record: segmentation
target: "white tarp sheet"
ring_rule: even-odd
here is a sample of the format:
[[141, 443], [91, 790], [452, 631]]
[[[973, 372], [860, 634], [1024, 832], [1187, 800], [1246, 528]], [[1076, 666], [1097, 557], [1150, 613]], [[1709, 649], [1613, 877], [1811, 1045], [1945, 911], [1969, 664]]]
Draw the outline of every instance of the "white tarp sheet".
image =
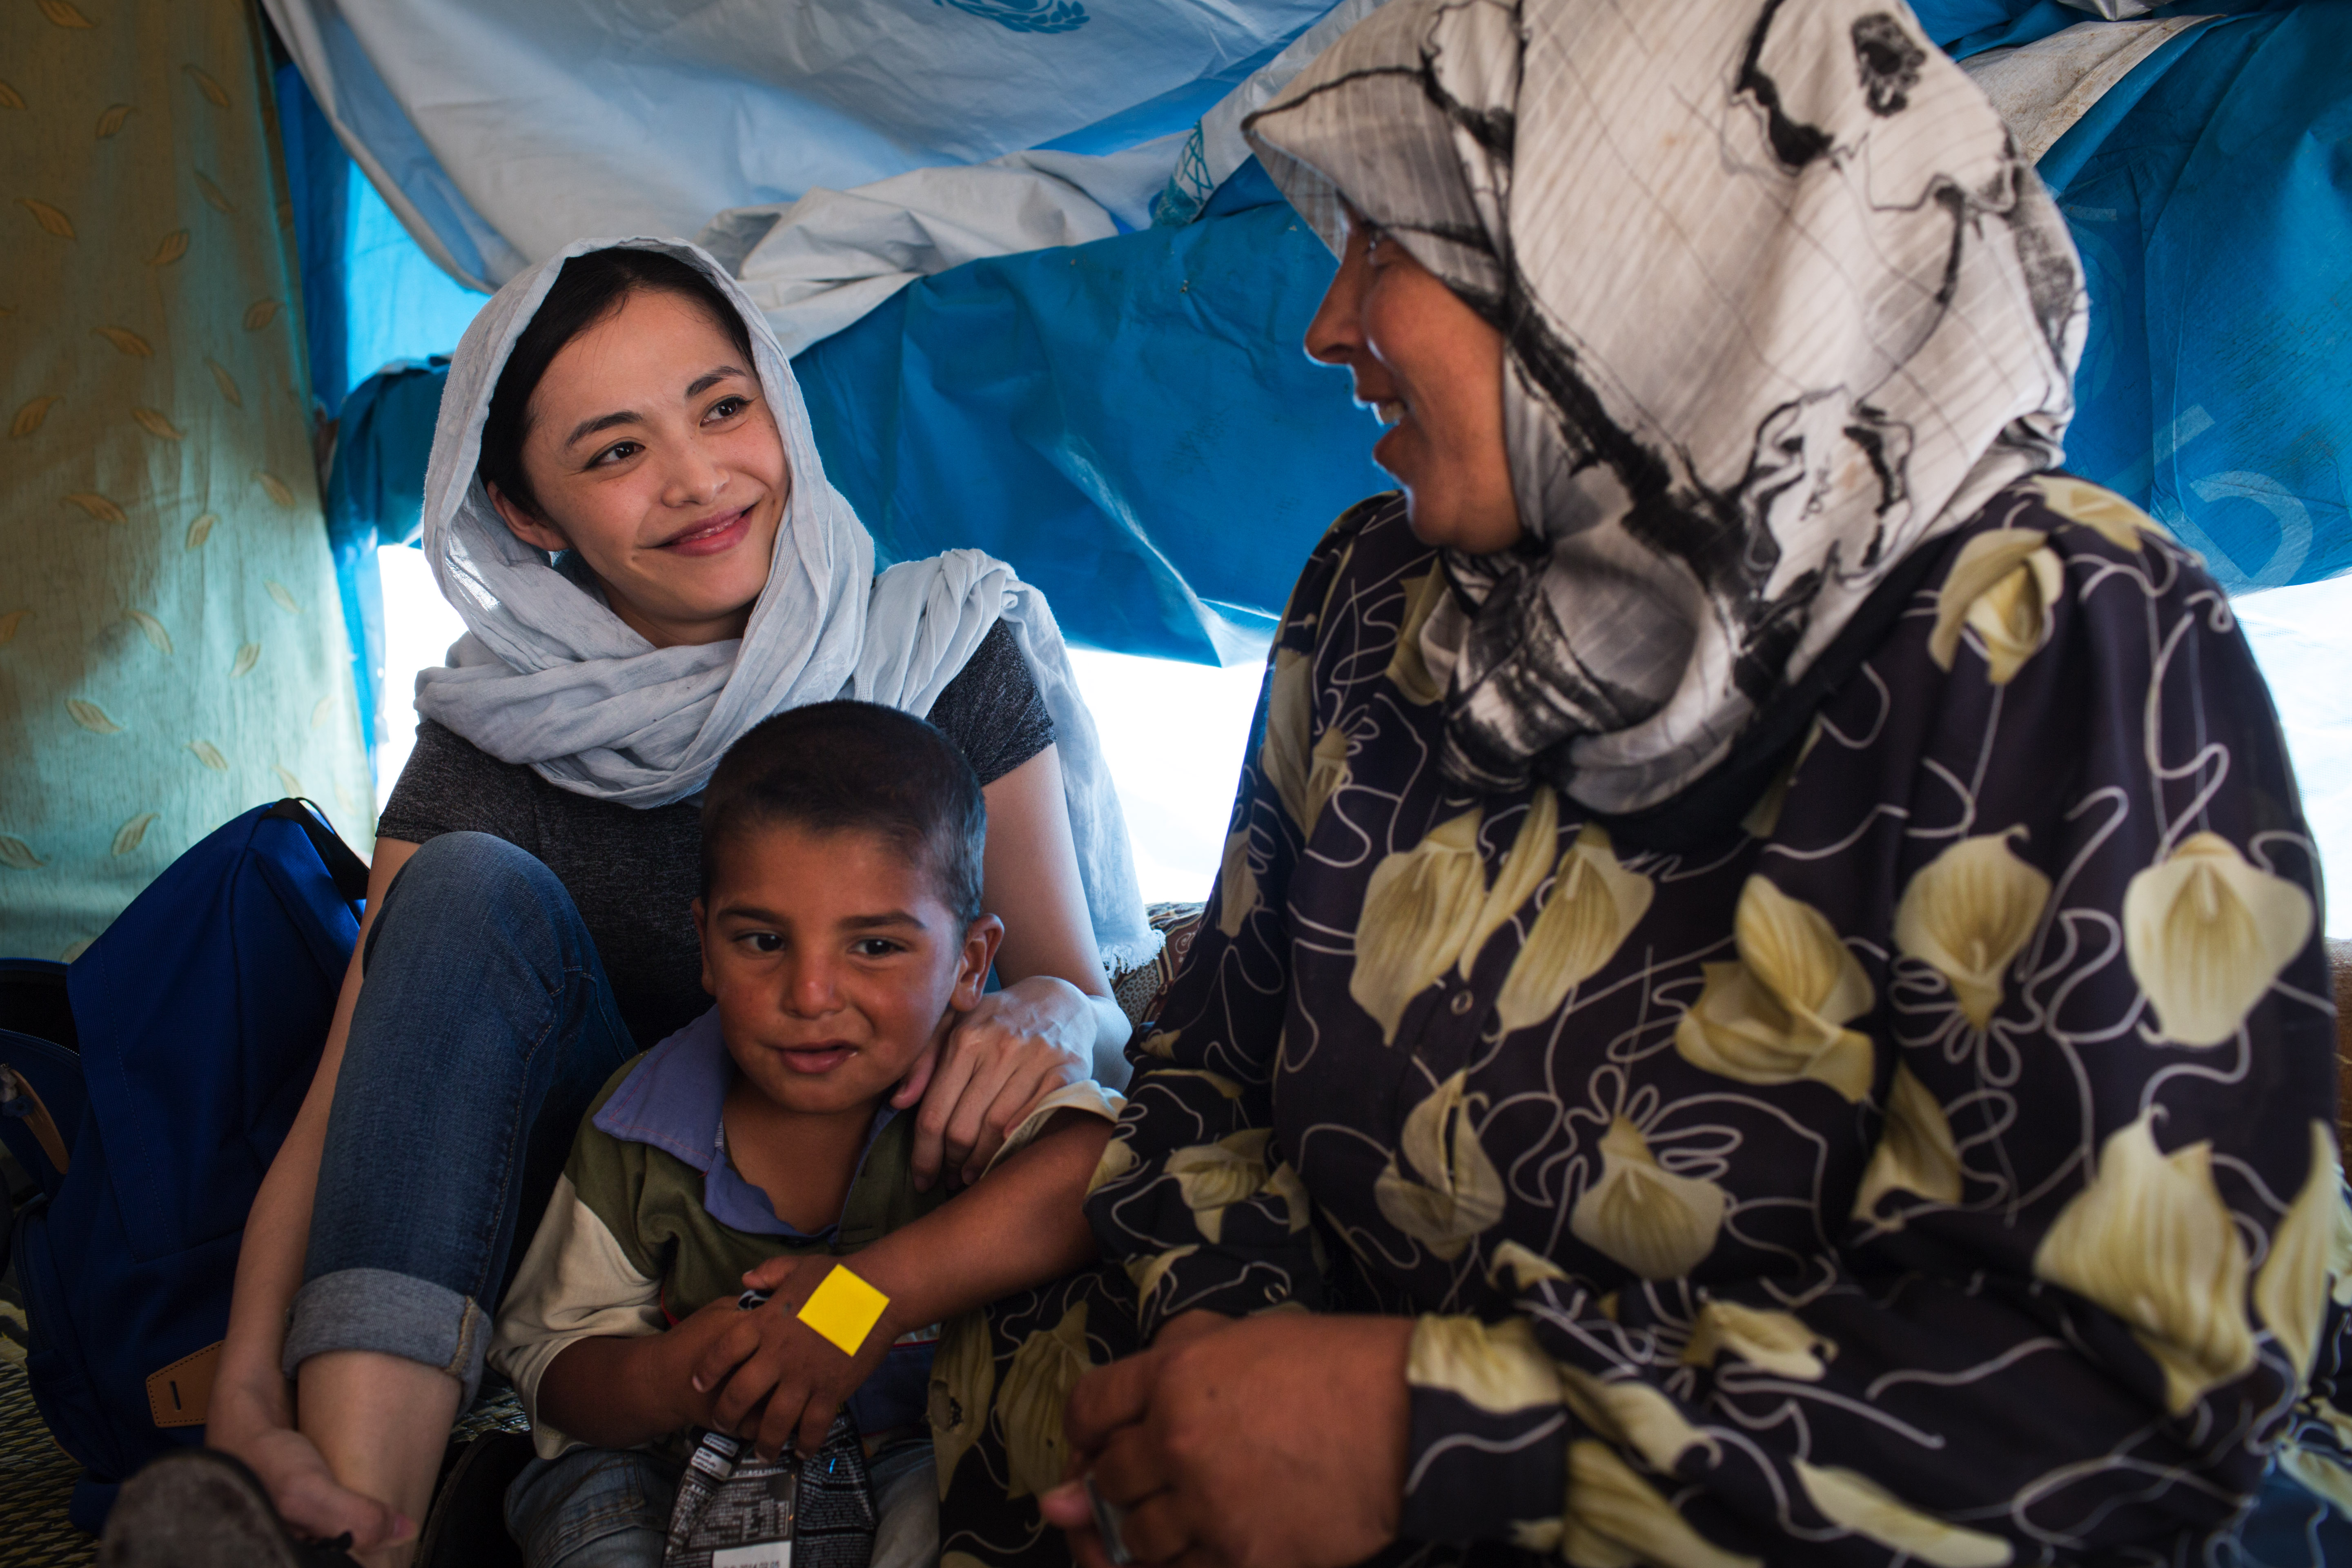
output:
[[[265, 5], [339, 135], [428, 253], [464, 282], [489, 289], [583, 234], [695, 234], [722, 210], [793, 203], [814, 190], [849, 191], [916, 170], [982, 163], [1031, 148], [1103, 155], [1166, 137], [1165, 165], [1141, 186], [1156, 191], [1173, 166], [1181, 132], [1330, 9], [1330, 0], [1143, 0], [1115, 5], [1094, 0], [265, 0]], [[1069, 195], [1035, 189], [1014, 204], [1037, 227], [1005, 221], [1001, 189], [976, 186], [947, 224], [984, 243], [1064, 244], [1083, 178]], [[889, 258], [907, 237], [847, 225], [856, 241]]]

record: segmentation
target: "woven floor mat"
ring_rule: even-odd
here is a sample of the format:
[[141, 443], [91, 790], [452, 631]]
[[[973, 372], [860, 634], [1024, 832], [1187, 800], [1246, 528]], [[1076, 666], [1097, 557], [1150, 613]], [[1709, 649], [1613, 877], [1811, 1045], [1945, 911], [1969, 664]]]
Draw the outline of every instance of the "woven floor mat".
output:
[[[67, 1519], [68, 1501], [79, 1468], [55, 1445], [32, 1399], [21, 1363], [0, 1352], [0, 1568], [76, 1568], [94, 1563], [97, 1541], [75, 1529]], [[513, 1393], [501, 1390], [478, 1403], [457, 1425], [452, 1439], [463, 1443], [494, 1431], [528, 1431], [528, 1425]]]
[[70, 1526], [67, 1515], [68, 1498], [79, 1468], [56, 1446], [33, 1403], [21, 1363], [0, 1356], [0, 1568], [72, 1568], [94, 1563], [97, 1542]]

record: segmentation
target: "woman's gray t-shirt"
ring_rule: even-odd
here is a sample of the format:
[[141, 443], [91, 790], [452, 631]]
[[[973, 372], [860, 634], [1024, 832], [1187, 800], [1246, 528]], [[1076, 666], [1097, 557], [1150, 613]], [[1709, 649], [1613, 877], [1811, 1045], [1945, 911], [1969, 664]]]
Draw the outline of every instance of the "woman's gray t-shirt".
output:
[[[501, 763], [446, 728], [426, 719], [376, 827], [379, 837], [420, 844], [446, 832], [476, 831], [495, 835], [530, 852], [549, 868], [568, 890], [594, 942], [623, 1019], [640, 1046], [650, 1047], [709, 1008], [689, 904], [697, 893], [699, 850], [699, 802], [639, 809], [583, 796], [550, 784], [528, 765]], [[962, 751], [984, 786], [1010, 773], [1054, 742], [1054, 727], [1041, 693], [1009, 628], [1000, 620], [941, 693], [928, 718]]]

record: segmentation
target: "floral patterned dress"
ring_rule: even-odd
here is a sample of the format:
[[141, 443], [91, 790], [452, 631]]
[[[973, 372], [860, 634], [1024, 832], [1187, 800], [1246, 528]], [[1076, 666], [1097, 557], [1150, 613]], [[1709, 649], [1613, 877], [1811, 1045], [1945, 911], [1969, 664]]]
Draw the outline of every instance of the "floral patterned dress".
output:
[[1446, 584], [1393, 496], [1362, 503], [1337, 523], [1307, 563], [1280, 630], [1213, 901], [1139, 1067], [1088, 1205], [1110, 1269], [1011, 1302], [943, 1364], [934, 1398], [966, 1418], [996, 1401], [990, 1458], [942, 1449], [950, 1555], [1003, 1556], [1013, 1514], [961, 1533], [953, 1495], [1018, 1495], [1060, 1479], [1058, 1402], [1076, 1375], [1184, 1310], [1358, 1310], [1414, 1315], [1403, 1554], [1483, 1541], [1581, 1566], [2221, 1561], [2288, 1426], [2285, 1470], [2351, 1505], [2333, 1412], [2346, 1211], [2337, 1165], [2334, 1026], [2313, 851], [2267, 694], [2224, 597], [2192, 556], [2117, 498], [2061, 475], [2015, 485], [1926, 560], [1864, 653], [1758, 776], [1772, 781], [1701, 833], [1593, 819], [1549, 786], [1480, 798], [1452, 788], [1434, 767], [1442, 710], [1416, 633]]

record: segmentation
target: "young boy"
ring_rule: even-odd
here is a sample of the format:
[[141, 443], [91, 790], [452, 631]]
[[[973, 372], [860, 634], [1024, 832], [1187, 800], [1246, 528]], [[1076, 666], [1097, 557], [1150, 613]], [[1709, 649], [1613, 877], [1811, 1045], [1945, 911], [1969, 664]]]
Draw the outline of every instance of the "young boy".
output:
[[[982, 995], [1003, 926], [979, 907], [985, 808], [972, 770], [943, 735], [919, 719], [869, 703], [835, 702], [791, 710], [751, 730], [726, 754], [703, 796], [701, 896], [694, 906], [713, 1010], [615, 1073], [581, 1127], [562, 1180], [499, 1316], [489, 1361], [510, 1378], [531, 1415], [538, 1458], [509, 1491], [509, 1524], [534, 1565], [659, 1564], [688, 1428], [700, 1426], [813, 1454], [844, 1403], [865, 1436], [881, 1521], [873, 1563], [895, 1568], [937, 1555], [937, 1488], [925, 1415], [935, 1327], [948, 1317], [1068, 1272], [1095, 1251], [1079, 1205], [1119, 1102], [1090, 1081], [1055, 1089], [1032, 1108], [981, 1184], [958, 1195], [916, 1190], [909, 1158], [914, 1116], [891, 1112], [891, 1091]], [[824, 1315], [826, 1301], [872, 1302], [859, 1282], [887, 1300], [870, 1329]], [[766, 1306], [738, 1309], [747, 1283], [773, 1290]], [[824, 1286], [810, 1321], [828, 1324], [830, 1340], [795, 1315]]]

